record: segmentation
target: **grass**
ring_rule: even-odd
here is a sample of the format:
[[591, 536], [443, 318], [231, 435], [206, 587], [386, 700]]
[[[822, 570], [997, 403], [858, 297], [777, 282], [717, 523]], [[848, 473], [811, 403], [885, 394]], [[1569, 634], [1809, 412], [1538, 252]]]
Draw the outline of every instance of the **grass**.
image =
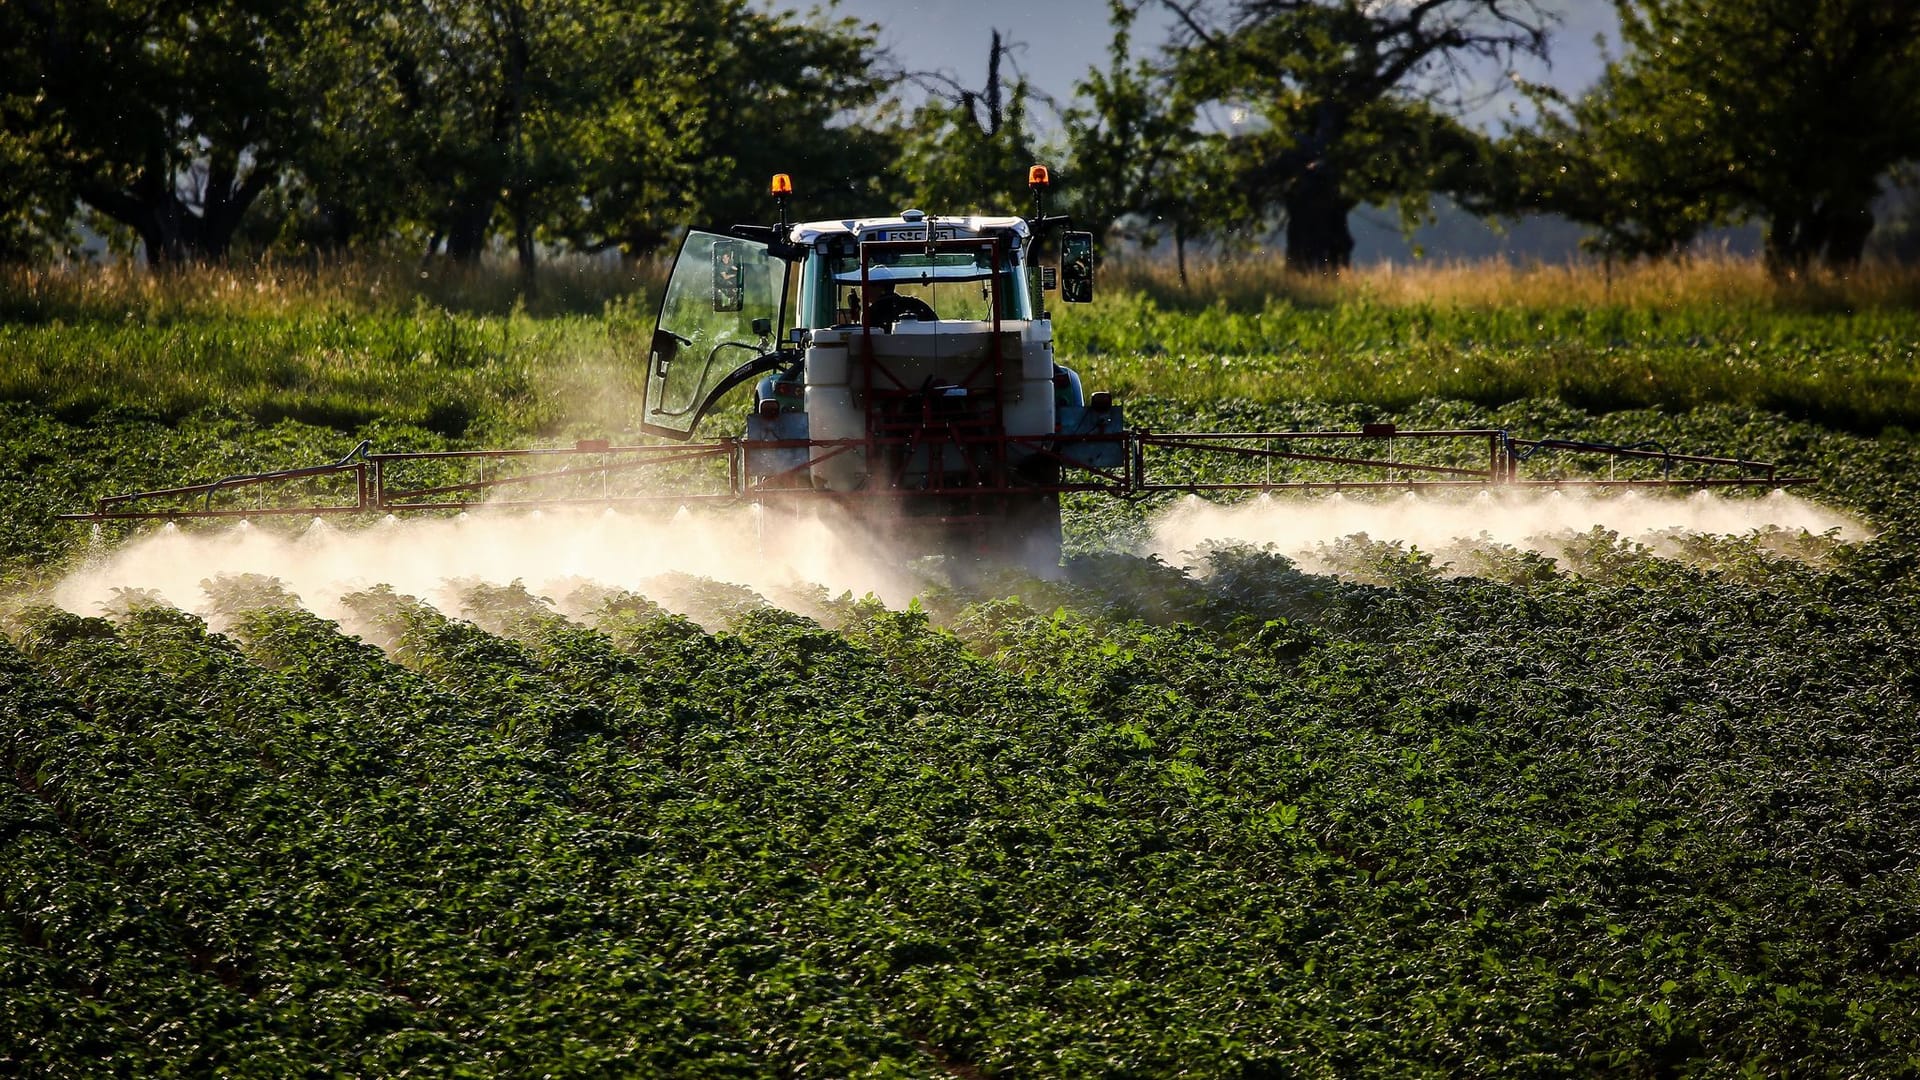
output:
[[1920, 309], [1920, 267], [1873, 262], [1843, 274], [1817, 268], [1784, 278], [1771, 275], [1759, 261], [1727, 255], [1705, 255], [1686, 259], [1607, 266], [1598, 262], [1515, 264], [1497, 260], [1424, 263], [1406, 266], [1389, 263], [1355, 269], [1336, 277], [1291, 273], [1276, 256], [1190, 259], [1184, 285], [1172, 263], [1164, 259], [1118, 259], [1102, 267], [1102, 289], [1142, 294], [1169, 308], [1190, 309], [1222, 302], [1237, 310], [1259, 310], [1278, 297], [1301, 307], [1361, 303], [1380, 306], [1495, 309], [1618, 308], [1657, 310], [1745, 308], [1778, 311], [1842, 313], [1891, 308]]
[[1679, 409], [1722, 403], [1762, 408], [1862, 433], [1920, 425], [1920, 313], [1888, 310], [1845, 317], [1774, 311], [1657, 313], [1641, 309], [1559, 310], [1398, 308], [1359, 302], [1324, 308], [1300, 307], [1280, 298], [1251, 313], [1221, 305], [1197, 311], [1164, 308], [1145, 294], [1110, 296], [1082, 319], [1064, 318], [1058, 328], [1060, 353], [1079, 366], [1088, 384], [1127, 396], [1174, 392], [1187, 400], [1304, 399], [1366, 403], [1393, 410], [1430, 398], [1459, 399], [1491, 407], [1527, 398], [1557, 398], [1596, 411], [1648, 407]]
[[[1913, 413], [1914, 311], [1891, 302], [1838, 313], [1767, 297], [1650, 303], [1398, 301], [1338, 284], [1328, 294], [1169, 299], [1138, 283], [1061, 317], [1062, 353], [1135, 397], [1137, 417], [1200, 427], [1339, 426], [1408, 396], [1437, 396], [1396, 417], [1410, 425], [1494, 424], [1777, 455], [1822, 475], [1821, 496], [1876, 513], [1883, 535], [1809, 567], [1727, 540], [1747, 572], [1698, 571], [1596, 530], [1562, 567], [1486, 542], [1471, 578], [1442, 578], [1428, 553], [1352, 536], [1334, 552], [1351, 579], [1308, 574], [1273, 552], [1220, 547], [1205, 578], [1111, 551], [1077, 557], [1060, 583], [999, 577], [903, 612], [795, 589], [779, 611], [718, 582], [653, 580], [560, 617], [521, 587], [468, 587], [445, 612], [377, 588], [342, 596], [357, 631], [292, 606], [279, 582], [208, 574], [229, 634], [124, 592], [110, 622], [39, 610], [0, 621], [0, 747], [15, 784], [0, 791], [0, 936], [12, 993], [0, 1016], [0, 1071], [158, 1073], [432, 1072], [708, 1075], [1698, 1075], [1913, 1072], [1915, 1037], [1915, 694], [1920, 446], [1734, 408], [1618, 413], [1608, 401], [1669, 405], [1773, 395], [1779, 412]], [[389, 447], [532, 438], [595, 409], [618, 415], [652, 317], [642, 289], [576, 311], [517, 309], [507, 286], [481, 309], [316, 281], [317, 296], [235, 273], [45, 285], [1, 334], [0, 592], [85, 545], [49, 515], [102, 491], [314, 460], [350, 427]], [[738, 609], [713, 633], [659, 610], [712, 598]]]
[[[1096, 304], [1057, 312], [1059, 352], [1096, 388], [1197, 401], [1319, 400], [1396, 410], [1437, 398], [1493, 407], [1527, 399], [1556, 398], [1595, 412], [1648, 407], [1675, 410], [1718, 404], [1764, 409], [1867, 435], [1891, 428], [1920, 429], [1920, 270], [1872, 265], [1851, 276], [1775, 280], [1750, 260], [1703, 259], [1604, 271], [1596, 265], [1518, 268], [1502, 264], [1377, 267], [1330, 279], [1287, 274], [1275, 260], [1199, 263], [1183, 289], [1162, 261], [1108, 266]], [[0, 400], [33, 402], [74, 418], [118, 402], [173, 420], [212, 405], [271, 421], [286, 417], [350, 431], [379, 416], [416, 424], [451, 437], [510, 439], [570, 432], [628, 433], [639, 410], [640, 368], [663, 270], [578, 262], [548, 264], [532, 297], [507, 265], [422, 273], [410, 262], [371, 260], [305, 267], [269, 264], [154, 275], [126, 268], [0, 271]]]
[[442, 264], [427, 267], [412, 259], [385, 256], [302, 263], [268, 261], [154, 272], [130, 264], [0, 268], [0, 323], [126, 319], [149, 323], [208, 317], [286, 317], [408, 312], [419, 306], [468, 314], [594, 315], [635, 295], [658, 295], [667, 267], [657, 262], [628, 265], [568, 256], [541, 264], [531, 290], [512, 265], [489, 261], [470, 267]]
[[1289, 275], [1273, 264], [1202, 266], [1183, 290], [1163, 264], [1119, 265], [1107, 275], [1099, 302], [1056, 322], [1061, 354], [1079, 365], [1089, 384], [1129, 395], [1171, 393], [1188, 400], [1303, 399], [1364, 403], [1391, 410], [1438, 397], [1493, 407], [1528, 398], [1556, 398], [1595, 411], [1651, 407], [1678, 410], [1719, 403], [1766, 409], [1865, 434], [1920, 423], [1920, 272], [1875, 266], [1848, 280], [1818, 276], [1797, 282], [1774, 281], [1755, 264], [1702, 260], [1683, 266], [1636, 267], [1619, 275], [1611, 287], [1596, 267], [1437, 266], [1413, 271], [1384, 267], [1329, 280]]
[[379, 418], [415, 424], [451, 437], [516, 438], [582, 429], [596, 435], [625, 429], [640, 410], [641, 363], [665, 267], [562, 258], [542, 265], [532, 291], [509, 264], [424, 269], [407, 259], [369, 258], [308, 265], [267, 262], [156, 273], [129, 266], [0, 269], [0, 401], [30, 402], [79, 420], [107, 406], [128, 406], [171, 422], [208, 407], [237, 411], [268, 423], [288, 418], [350, 431]]
[[409, 315], [249, 317], [220, 316], [179, 319], [158, 325], [99, 323], [0, 326], [0, 400], [32, 402], [78, 420], [112, 404], [128, 406], [169, 421], [208, 407], [233, 409], [267, 422], [286, 417], [347, 430], [381, 417], [419, 424], [443, 434], [503, 437], [557, 432], [579, 423], [620, 426], [639, 408], [638, 340], [622, 317], [486, 317], [424, 311]]

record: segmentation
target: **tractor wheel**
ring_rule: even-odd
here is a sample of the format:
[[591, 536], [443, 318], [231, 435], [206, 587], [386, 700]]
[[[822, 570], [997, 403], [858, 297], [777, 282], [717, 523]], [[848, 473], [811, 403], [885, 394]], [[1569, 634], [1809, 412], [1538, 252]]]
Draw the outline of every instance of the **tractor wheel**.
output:
[[1062, 546], [1062, 526], [1059, 494], [1055, 492], [1009, 495], [1005, 525], [990, 533], [987, 556], [997, 562], [1018, 567], [1043, 578], [1057, 578], [1061, 572]]

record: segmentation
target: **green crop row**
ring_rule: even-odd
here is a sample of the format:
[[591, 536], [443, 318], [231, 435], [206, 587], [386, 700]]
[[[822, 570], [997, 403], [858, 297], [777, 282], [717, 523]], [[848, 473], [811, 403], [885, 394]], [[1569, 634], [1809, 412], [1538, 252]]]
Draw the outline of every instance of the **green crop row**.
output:
[[313, 604], [349, 614], [336, 626], [268, 579], [209, 576], [205, 621], [129, 592], [100, 617], [17, 606], [41, 584], [134, 530], [52, 522], [102, 493], [333, 460], [364, 436], [393, 451], [616, 432], [631, 419], [630, 357], [647, 320], [450, 316], [423, 309], [344, 319], [298, 306], [255, 320], [190, 307], [157, 319], [0, 326], [0, 570], [12, 611], [0, 643], [0, 1075], [1313, 1076], [1920, 1075], [1920, 820], [1920, 446], [1909, 433], [1916, 326], [1899, 308], [1825, 317], [1787, 311], [1243, 304], [1174, 312], [1120, 293], [1061, 319], [1062, 352], [1126, 395], [1130, 420], [1157, 430], [1481, 426], [1773, 459], [1878, 530], [1864, 543], [1779, 534], [1689, 539], [1685, 564], [1603, 531], [1567, 538], [1554, 559], [1472, 539], [1435, 552], [1355, 535], [1322, 550], [1323, 575], [1265, 549], [1207, 545], [1193, 573], [1122, 552], [1157, 504], [1073, 501], [1064, 580], [1005, 575], [928, 589], [908, 611], [800, 587], [766, 595], [685, 575], [543, 600], [516, 585], [466, 583], [442, 610], [378, 586]]
[[660, 583], [676, 603], [733, 609], [731, 628], [710, 634], [638, 597], [606, 593], [576, 622], [516, 588], [470, 587], [456, 619], [379, 588], [347, 598], [364, 645], [257, 579], [209, 585], [231, 634], [131, 596], [118, 622], [29, 612], [7, 648], [7, 988], [0, 1039], [10, 1069], [39, 1075], [357, 1072], [736, 1075], [1163, 1075], [1674, 1072], [1710, 1067], [1793, 1073], [1843, 1062], [1858, 1076], [1914, 1070], [1919, 833], [1907, 809], [1920, 794], [1914, 679], [1920, 591], [1873, 585], [1874, 564], [1822, 571], [1787, 563], [1754, 584], [1623, 551], [1611, 581], [1536, 573], [1518, 584], [1401, 574], [1390, 588], [1305, 574], [1268, 552], [1221, 549], [1203, 580], [1122, 555], [1077, 560], [1067, 582], [1024, 585], [1027, 603], [947, 591], [905, 614], [826, 596], [788, 598], [812, 619], [698, 582]]
[[[1170, 395], [1195, 404], [1236, 399], [1357, 403], [1398, 411], [1428, 399], [1468, 401], [1487, 409], [1547, 397], [1597, 412], [1646, 407], [1680, 410], [1724, 404], [1761, 409], [1869, 435], [1889, 426], [1920, 430], [1920, 315], [1900, 307], [1834, 315], [1756, 307], [1455, 307], [1357, 302], [1320, 306], [1273, 298], [1260, 307], [1165, 307], [1141, 293], [1114, 293], [1058, 318], [1060, 355], [1080, 367], [1089, 385], [1132, 397]], [[0, 401], [32, 402], [79, 421], [112, 406], [130, 406], [172, 422], [209, 407], [238, 411], [266, 423], [286, 418], [348, 431], [381, 419], [416, 424], [448, 436], [499, 441], [576, 432], [594, 436], [634, 432], [652, 315], [636, 300], [610, 302], [603, 318], [458, 315], [427, 307], [354, 316], [297, 312], [260, 317], [191, 311], [162, 319], [130, 318], [0, 324]]]

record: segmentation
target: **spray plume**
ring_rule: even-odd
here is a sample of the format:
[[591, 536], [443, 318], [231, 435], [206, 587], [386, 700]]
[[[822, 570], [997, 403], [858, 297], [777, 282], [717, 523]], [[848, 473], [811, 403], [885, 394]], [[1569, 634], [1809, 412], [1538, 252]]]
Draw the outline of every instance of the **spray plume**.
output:
[[[459, 610], [458, 591], [475, 583], [522, 583], [535, 594], [563, 598], [583, 587], [637, 591], [675, 609], [673, 577], [690, 576], [745, 586], [772, 597], [818, 586], [903, 604], [927, 584], [907, 557], [862, 539], [863, 530], [821, 515], [769, 524], [757, 506], [695, 511], [683, 508], [664, 520], [604, 511], [478, 512], [453, 518], [385, 520], [370, 526], [340, 528], [318, 518], [297, 532], [243, 524], [215, 531], [184, 530], [169, 525], [96, 557], [57, 586], [54, 600], [70, 610], [91, 614], [113, 604], [118, 590], [132, 588], [211, 616], [201, 583], [213, 577], [249, 574], [275, 578], [322, 616], [351, 621], [339, 597], [381, 584]], [[1177, 565], [1209, 542], [1270, 544], [1318, 572], [1342, 572], [1339, 562], [1325, 558], [1327, 546], [1354, 534], [1434, 551], [1460, 540], [1480, 539], [1555, 556], [1563, 539], [1600, 526], [1659, 550], [1673, 532], [1740, 536], [1771, 528], [1858, 540], [1868, 533], [1858, 521], [1782, 491], [1755, 500], [1699, 493], [1683, 498], [1632, 492], [1592, 495], [1551, 492], [1486, 492], [1455, 498], [1429, 496], [1256, 498], [1229, 506], [1186, 497], [1156, 517], [1147, 551]]]
[[96, 557], [57, 586], [53, 599], [68, 610], [91, 614], [112, 603], [118, 589], [143, 589], [171, 603], [206, 614], [201, 582], [217, 576], [256, 574], [277, 579], [318, 614], [335, 619], [348, 617], [337, 598], [379, 584], [457, 609], [456, 591], [473, 582], [522, 583], [534, 593], [561, 598], [584, 584], [643, 592], [661, 576], [690, 575], [776, 592], [811, 584], [904, 604], [917, 589], [909, 568], [856, 539], [858, 532], [817, 516], [779, 522], [777, 529], [767, 528], [760, 507], [695, 511], [683, 508], [664, 520], [610, 512], [550, 511], [522, 514], [479, 512], [448, 518], [398, 520], [391, 516], [367, 527], [337, 527], [319, 518], [294, 533], [243, 524], [215, 531], [183, 530], [170, 524]]
[[1405, 493], [1377, 497], [1344, 495], [1285, 497], [1260, 496], [1234, 505], [1220, 505], [1189, 496], [1170, 507], [1155, 520], [1148, 550], [1177, 565], [1209, 541], [1271, 545], [1313, 570], [1337, 571], [1320, 556], [1325, 546], [1354, 534], [1433, 551], [1460, 541], [1482, 540], [1553, 556], [1568, 537], [1602, 527], [1663, 553], [1676, 550], [1669, 541], [1676, 534], [1744, 536], [1774, 530], [1834, 537], [1852, 543], [1869, 537], [1868, 529], [1855, 519], [1779, 489], [1761, 498], [1735, 498], [1702, 491], [1683, 497], [1631, 490], [1603, 494], [1536, 489], [1479, 492], [1464, 496]]

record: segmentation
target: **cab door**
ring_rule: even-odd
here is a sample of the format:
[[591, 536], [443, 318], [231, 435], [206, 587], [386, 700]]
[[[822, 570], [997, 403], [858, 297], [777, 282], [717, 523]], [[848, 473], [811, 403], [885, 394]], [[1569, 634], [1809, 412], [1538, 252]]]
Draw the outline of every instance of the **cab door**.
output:
[[767, 243], [697, 230], [688, 233], [675, 260], [652, 339], [641, 427], [650, 433], [678, 440], [689, 439], [702, 416], [722, 394], [764, 367], [777, 348], [774, 330], [786, 277], [786, 262], [769, 254]]

